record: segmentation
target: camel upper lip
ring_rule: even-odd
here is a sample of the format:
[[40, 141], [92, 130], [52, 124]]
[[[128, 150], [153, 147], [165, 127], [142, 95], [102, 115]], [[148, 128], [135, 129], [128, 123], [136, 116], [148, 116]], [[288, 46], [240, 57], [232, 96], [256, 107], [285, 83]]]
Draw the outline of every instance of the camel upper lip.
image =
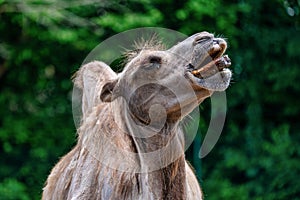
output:
[[220, 47], [220, 49], [216, 50], [212, 50], [208, 52], [208, 53], [212, 60], [213, 60], [217, 59], [221, 57], [225, 51], [225, 49]]

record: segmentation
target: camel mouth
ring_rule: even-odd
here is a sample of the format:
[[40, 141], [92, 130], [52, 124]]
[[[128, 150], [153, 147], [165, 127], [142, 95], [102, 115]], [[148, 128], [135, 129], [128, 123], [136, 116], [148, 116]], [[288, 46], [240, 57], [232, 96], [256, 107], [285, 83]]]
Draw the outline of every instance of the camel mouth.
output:
[[231, 78], [232, 74], [230, 69], [228, 69], [231, 65], [231, 60], [228, 55], [223, 55], [226, 50], [226, 42], [221, 44], [214, 44], [210, 51], [208, 51], [208, 55], [200, 65], [196, 67], [190, 63], [188, 66], [188, 71], [192, 76], [193, 81], [199, 86], [206, 89], [213, 91], [224, 91], [229, 85]]
[[212, 61], [205, 64], [205, 65], [198, 69], [194, 69], [196, 68], [192, 66], [189, 67], [192, 68], [192, 71], [190, 71], [196, 78], [203, 79], [208, 78], [218, 73], [223, 71], [227, 68], [231, 66], [231, 59], [227, 56], [229, 55], [220, 56], [223, 54], [219, 54], [221, 55], [215, 57]]

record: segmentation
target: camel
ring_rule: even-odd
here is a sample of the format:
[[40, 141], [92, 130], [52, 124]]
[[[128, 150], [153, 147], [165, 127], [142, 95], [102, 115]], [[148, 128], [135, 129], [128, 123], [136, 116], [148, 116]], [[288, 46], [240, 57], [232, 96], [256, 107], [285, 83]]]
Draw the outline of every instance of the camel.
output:
[[128, 53], [126, 64], [122, 72], [117, 74], [106, 64], [100, 61], [94, 61], [82, 66], [75, 75], [74, 85], [82, 90], [82, 112], [83, 116], [80, 128], [78, 130], [78, 141], [75, 147], [57, 163], [50, 173], [43, 190], [42, 199], [46, 200], [69, 199], [116, 199], [135, 200], [180, 199], [203, 200], [203, 195], [196, 177], [191, 167], [185, 159], [184, 150], [184, 133], [179, 122], [183, 119], [205, 99], [211, 96], [214, 91], [225, 91], [229, 86], [232, 74], [228, 68], [231, 63], [228, 56], [223, 55], [227, 47], [226, 41], [221, 38], [215, 38], [213, 34], [206, 32], [199, 32], [168, 49], [162, 49], [161, 45], [146, 44], [137, 50]]

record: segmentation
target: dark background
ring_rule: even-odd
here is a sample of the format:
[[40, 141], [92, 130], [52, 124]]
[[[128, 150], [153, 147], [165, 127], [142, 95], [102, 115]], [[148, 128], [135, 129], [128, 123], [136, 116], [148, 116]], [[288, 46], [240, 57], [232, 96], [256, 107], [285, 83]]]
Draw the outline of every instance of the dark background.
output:
[[[71, 103], [72, 86], [71, 77], [91, 50], [105, 39], [115, 34], [132, 28], [152, 26], [173, 29], [188, 35], [204, 30], [225, 36], [230, 44], [227, 54], [232, 58], [233, 81], [227, 92], [228, 113], [222, 135], [212, 152], [202, 160], [198, 158], [199, 143], [193, 144], [186, 155], [195, 167], [207, 199], [268, 199], [300, 199], [300, 147], [300, 125], [299, 121], [300, 105], [300, 26], [299, 11], [300, 1], [294, 0], [194, 0], [182, 1], [160, 0], [109, 1], [51, 0], [41, 1], [37, 0], [11, 1], [0, 0], [0, 159], [0, 199], [40, 199], [43, 185], [51, 169], [61, 156], [68, 152], [76, 142], [76, 129], [73, 122]], [[200, 130], [195, 141], [199, 141], [204, 137], [209, 121], [209, 114], [204, 114], [201, 118]], [[209, 113], [209, 99], [199, 109], [205, 113]]]

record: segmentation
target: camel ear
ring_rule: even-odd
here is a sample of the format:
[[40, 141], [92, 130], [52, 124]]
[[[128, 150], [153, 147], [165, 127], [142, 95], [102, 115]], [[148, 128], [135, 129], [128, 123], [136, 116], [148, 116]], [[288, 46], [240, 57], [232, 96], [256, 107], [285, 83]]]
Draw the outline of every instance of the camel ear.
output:
[[98, 61], [94, 61], [84, 65], [77, 71], [73, 77], [74, 84], [77, 89], [78, 93], [76, 102], [72, 103], [77, 107], [81, 107], [81, 112], [83, 115], [83, 117], [90, 112], [91, 112], [92, 108], [101, 102], [99, 97], [101, 90], [105, 84], [113, 80], [117, 79], [117, 75], [108, 65], [103, 62]]
[[117, 87], [116, 87], [118, 80], [116, 79], [117, 80], [107, 82], [102, 88], [100, 96], [101, 101], [104, 102], [110, 102], [112, 101], [116, 98], [117, 94]]

